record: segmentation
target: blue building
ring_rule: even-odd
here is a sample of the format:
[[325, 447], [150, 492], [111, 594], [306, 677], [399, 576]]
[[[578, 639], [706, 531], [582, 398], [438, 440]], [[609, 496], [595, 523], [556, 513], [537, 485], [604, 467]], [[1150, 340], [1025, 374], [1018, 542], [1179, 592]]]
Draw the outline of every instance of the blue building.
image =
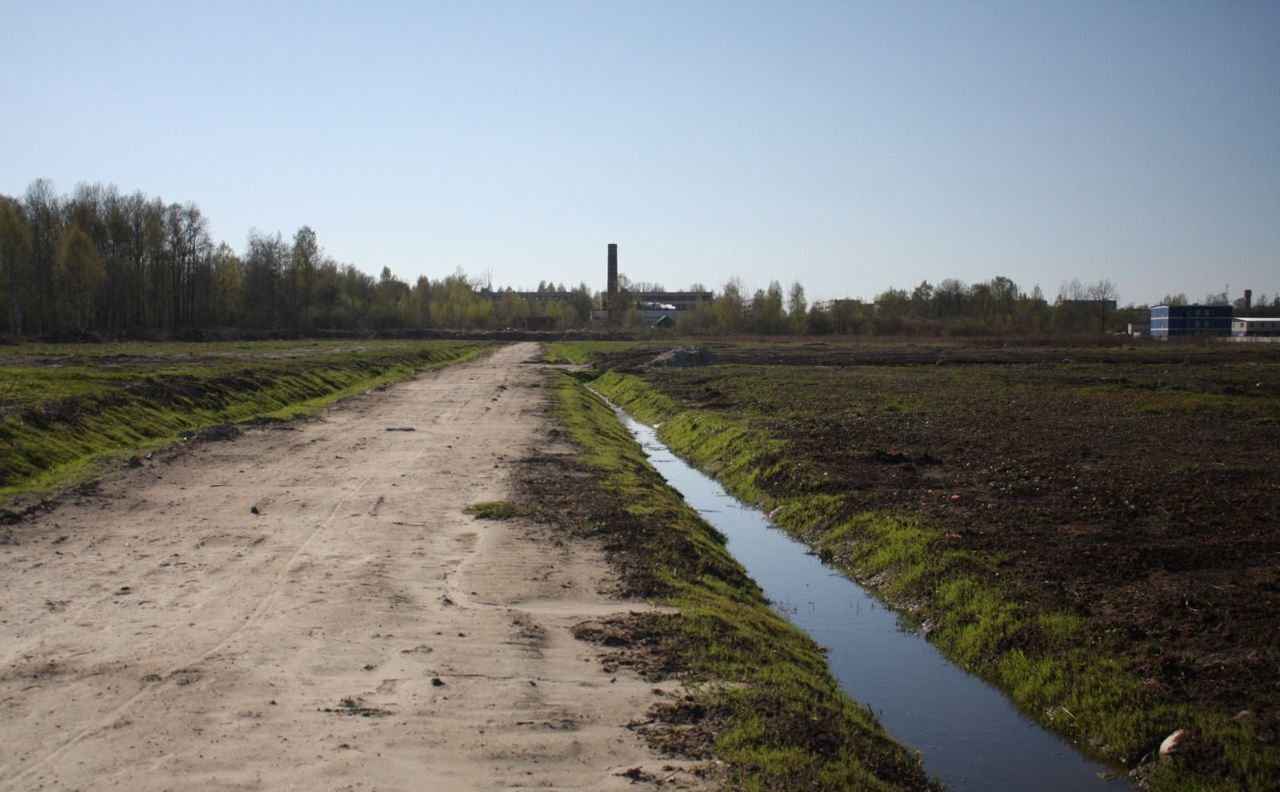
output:
[[1163, 305], [1150, 308], [1150, 337], [1164, 339], [1182, 337], [1207, 335], [1216, 336], [1227, 336], [1231, 334], [1233, 313], [1232, 307], [1228, 305], [1184, 305], [1170, 306]]

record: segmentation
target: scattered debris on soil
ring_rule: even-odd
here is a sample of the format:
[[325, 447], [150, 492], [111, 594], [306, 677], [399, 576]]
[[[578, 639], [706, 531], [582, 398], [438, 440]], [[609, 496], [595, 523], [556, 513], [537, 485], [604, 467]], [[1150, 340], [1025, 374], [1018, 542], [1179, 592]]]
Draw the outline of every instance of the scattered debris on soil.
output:
[[243, 434], [239, 428], [231, 424], [219, 424], [195, 431], [189, 430], [181, 431], [180, 436], [185, 440], [196, 442], [221, 442], [233, 440]]
[[650, 710], [648, 720], [630, 723], [629, 727], [655, 745], [672, 755], [704, 760], [714, 758], [714, 749], [718, 735], [728, 727], [728, 712], [719, 711], [713, 712], [692, 696], [683, 696], [673, 701], [664, 701], [657, 704]]
[[337, 707], [321, 708], [321, 712], [346, 716], [371, 717], [383, 717], [392, 714], [390, 710], [366, 704], [363, 698], [352, 696], [342, 698]]
[[714, 365], [719, 362], [718, 357], [706, 347], [694, 346], [674, 349], [661, 354], [649, 361], [646, 367], [654, 368], [659, 367], [697, 367]]
[[1166, 759], [1177, 753], [1181, 742], [1185, 738], [1186, 734], [1185, 730], [1178, 729], [1163, 740], [1158, 750], [1158, 753], [1161, 759]]
[[629, 668], [650, 683], [671, 679], [688, 670], [687, 664], [681, 662], [680, 635], [668, 624], [672, 616], [652, 613], [632, 613], [627, 615], [578, 623], [573, 630], [574, 637], [607, 648], [600, 658], [603, 668], [611, 674], [620, 668]]

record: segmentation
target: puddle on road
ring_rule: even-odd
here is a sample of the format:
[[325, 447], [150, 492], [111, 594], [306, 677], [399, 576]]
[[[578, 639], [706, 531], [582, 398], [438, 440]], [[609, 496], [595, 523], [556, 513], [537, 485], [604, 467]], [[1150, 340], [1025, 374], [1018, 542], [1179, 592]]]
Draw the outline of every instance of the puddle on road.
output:
[[771, 525], [763, 513], [736, 500], [712, 479], [684, 463], [658, 440], [654, 429], [620, 412], [619, 416], [660, 473], [703, 517], [728, 537], [728, 549], [758, 583], [776, 609], [829, 650], [829, 664], [843, 690], [855, 701], [871, 706], [890, 735], [911, 748], [921, 751], [927, 771], [943, 780], [953, 791], [1034, 789], [1038, 792], [1129, 789], [1125, 779], [1110, 768], [1082, 757], [1074, 748], [1021, 715], [999, 691], [955, 666], [918, 634], [901, 628], [897, 615], [856, 584], [809, 554], [807, 547]]

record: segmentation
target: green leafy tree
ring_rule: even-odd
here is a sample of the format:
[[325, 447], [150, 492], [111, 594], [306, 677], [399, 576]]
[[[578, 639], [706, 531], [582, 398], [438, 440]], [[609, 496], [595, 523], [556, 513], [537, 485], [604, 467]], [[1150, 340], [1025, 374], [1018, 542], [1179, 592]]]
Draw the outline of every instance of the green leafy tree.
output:
[[1021, 297], [1018, 287], [1012, 279], [1002, 276], [997, 276], [984, 285], [986, 301], [983, 312], [983, 317], [987, 332], [999, 334], [1009, 332], [1013, 327], [1017, 310], [1017, 304]]
[[411, 300], [412, 322], [413, 326], [419, 328], [428, 328], [432, 326], [430, 298], [431, 283], [426, 276], [419, 276], [411, 291]]
[[[712, 333], [716, 328], [716, 313], [712, 303], [698, 302], [693, 308], [678, 319], [676, 327], [677, 331], [683, 333]], [[702, 289], [690, 289], [690, 291], [705, 291]]]
[[876, 297], [872, 321], [872, 331], [878, 335], [895, 335], [903, 332], [906, 327], [906, 319], [911, 311], [911, 304], [909, 294], [904, 290], [890, 288]]
[[840, 335], [851, 335], [860, 334], [866, 326], [866, 312], [865, 307], [860, 300], [850, 299], [839, 299], [831, 302], [831, 306], [829, 311], [831, 332]]
[[283, 290], [282, 284], [287, 265], [289, 250], [278, 233], [269, 236], [255, 230], [250, 233], [247, 250], [244, 260], [244, 277], [242, 281], [242, 302], [247, 326], [258, 329], [277, 328], [280, 322]]
[[380, 329], [402, 328], [407, 325], [410, 313], [411, 297], [411, 288], [405, 283], [397, 279], [388, 267], [384, 267], [374, 290], [373, 306], [370, 316], [370, 322], [373, 327]]
[[793, 333], [804, 333], [808, 314], [805, 290], [799, 281], [793, 281], [788, 291], [787, 310], [787, 317]]
[[815, 304], [810, 307], [808, 315], [806, 319], [806, 329], [808, 333], [815, 335], [829, 335], [832, 331], [832, 325], [830, 312], [824, 309], [819, 304]]
[[715, 298], [713, 305], [717, 328], [722, 332], [729, 333], [739, 332], [742, 328], [744, 315], [746, 306], [744, 294], [745, 289], [740, 279], [732, 277], [725, 285], [720, 295]]
[[296, 322], [303, 327], [311, 326], [313, 321], [313, 307], [317, 269], [323, 255], [319, 246], [316, 233], [310, 226], [303, 225], [296, 233], [290, 259], [290, 271], [288, 280], [290, 288], [291, 309]]
[[56, 285], [59, 302], [74, 328], [82, 330], [86, 327], [86, 317], [90, 314], [97, 296], [103, 285], [106, 275], [104, 264], [90, 237], [77, 226], [71, 225], [60, 235], [56, 248]]
[[587, 327], [591, 321], [592, 308], [595, 303], [590, 287], [583, 281], [570, 293], [569, 304], [572, 309], [572, 326], [579, 327]]
[[756, 331], [765, 334], [779, 334], [785, 332], [786, 324], [783, 309], [783, 296], [781, 287], [777, 280], [770, 282], [767, 290], [757, 291], [753, 297], [751, 308], [752, 322]]

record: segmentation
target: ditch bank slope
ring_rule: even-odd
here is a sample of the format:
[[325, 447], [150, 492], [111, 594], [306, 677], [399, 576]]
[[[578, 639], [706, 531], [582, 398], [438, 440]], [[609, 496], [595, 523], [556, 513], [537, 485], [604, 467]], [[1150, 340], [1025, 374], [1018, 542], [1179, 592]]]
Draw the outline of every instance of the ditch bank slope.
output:
[[821, 650], [810, 638], [772, 610], [756, 584], [726, 550], [724, 538], [708, 524], [663, 480], [609, 406], [571, 376], [564, 376], [555, 385], [556, 417], [578, 451], [573, 455], [542, 456], [522, 480], [523, 507], [581, 537], [601, 543], [616, 572], [615, 590], [626, 596], [639, 596], [670, 607], [667, 611], [599, 620], [579, 626], [578, 635], [606, 646], [609, 665], [632, 668], [655, 682], [681, 681], [685, 692], [681, 696], [660, 698], [636, 727], [655, 747], [673, 755], [718, 760], [730, 789], [786, 789], [931, 790], [939, 787], [927, 778], [918, 759], [886, 735], [873, 713], [849, 700], [838, 688]]

